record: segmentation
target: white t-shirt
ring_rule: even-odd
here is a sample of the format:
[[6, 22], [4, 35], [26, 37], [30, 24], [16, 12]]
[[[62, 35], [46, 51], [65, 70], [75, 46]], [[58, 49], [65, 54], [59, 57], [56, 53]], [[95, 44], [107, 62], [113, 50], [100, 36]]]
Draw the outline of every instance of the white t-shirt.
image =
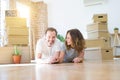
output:
[[[54, 44], [50, 47], [47, 46], [47, 41], [46, 43], [45, 37], [42, 38], [37, 41], [36, 47], [36, 51], [35, 56], [36, 62], [41, 63], [48, 63], [49, 59], [53, 56], [54, 56], [55, 52], [59, 52], [61, 47], [61, 42], [57, 39], [56, 39]], [[40, 59], [37, 58], [37, 54], [40, 53], [42, 54], [42, 58]]]

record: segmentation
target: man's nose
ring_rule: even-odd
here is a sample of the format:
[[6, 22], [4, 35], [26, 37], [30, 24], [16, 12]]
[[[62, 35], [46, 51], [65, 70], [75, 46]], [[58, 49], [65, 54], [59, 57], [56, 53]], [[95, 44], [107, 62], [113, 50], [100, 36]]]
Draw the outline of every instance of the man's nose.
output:
[[52, 38], [48, 39], [52, 41], [54, 39]]

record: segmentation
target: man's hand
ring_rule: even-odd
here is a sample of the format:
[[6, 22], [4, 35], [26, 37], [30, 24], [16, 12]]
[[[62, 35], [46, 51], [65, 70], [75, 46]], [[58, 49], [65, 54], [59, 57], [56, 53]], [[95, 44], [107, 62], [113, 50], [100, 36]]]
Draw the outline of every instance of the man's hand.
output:
[[38, 53], [37, 57], [39, 60], [42, 56], [40, 53]]
[[55, 64], [60, 62], [60, 59], [58, 58], [52, 57], [50, 61], [51, 64]]

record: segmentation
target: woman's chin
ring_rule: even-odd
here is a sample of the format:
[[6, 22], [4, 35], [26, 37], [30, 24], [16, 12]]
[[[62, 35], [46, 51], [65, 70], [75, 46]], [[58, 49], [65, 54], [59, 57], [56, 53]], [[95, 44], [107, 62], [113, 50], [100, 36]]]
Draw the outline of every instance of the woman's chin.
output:
[[67, 45], [72, 45], [69, 43], [67, 43]]

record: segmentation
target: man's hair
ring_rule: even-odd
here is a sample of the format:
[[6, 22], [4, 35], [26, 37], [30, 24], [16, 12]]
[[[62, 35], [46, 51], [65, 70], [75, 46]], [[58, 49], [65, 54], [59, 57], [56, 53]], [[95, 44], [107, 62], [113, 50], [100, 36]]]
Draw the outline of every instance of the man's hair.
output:
[[57, 30], [56, 29], [52, 27], [48, 27], [46, 31], [45, 30], [45, 34], [49, 31], [55, 31], [57, 37]]

